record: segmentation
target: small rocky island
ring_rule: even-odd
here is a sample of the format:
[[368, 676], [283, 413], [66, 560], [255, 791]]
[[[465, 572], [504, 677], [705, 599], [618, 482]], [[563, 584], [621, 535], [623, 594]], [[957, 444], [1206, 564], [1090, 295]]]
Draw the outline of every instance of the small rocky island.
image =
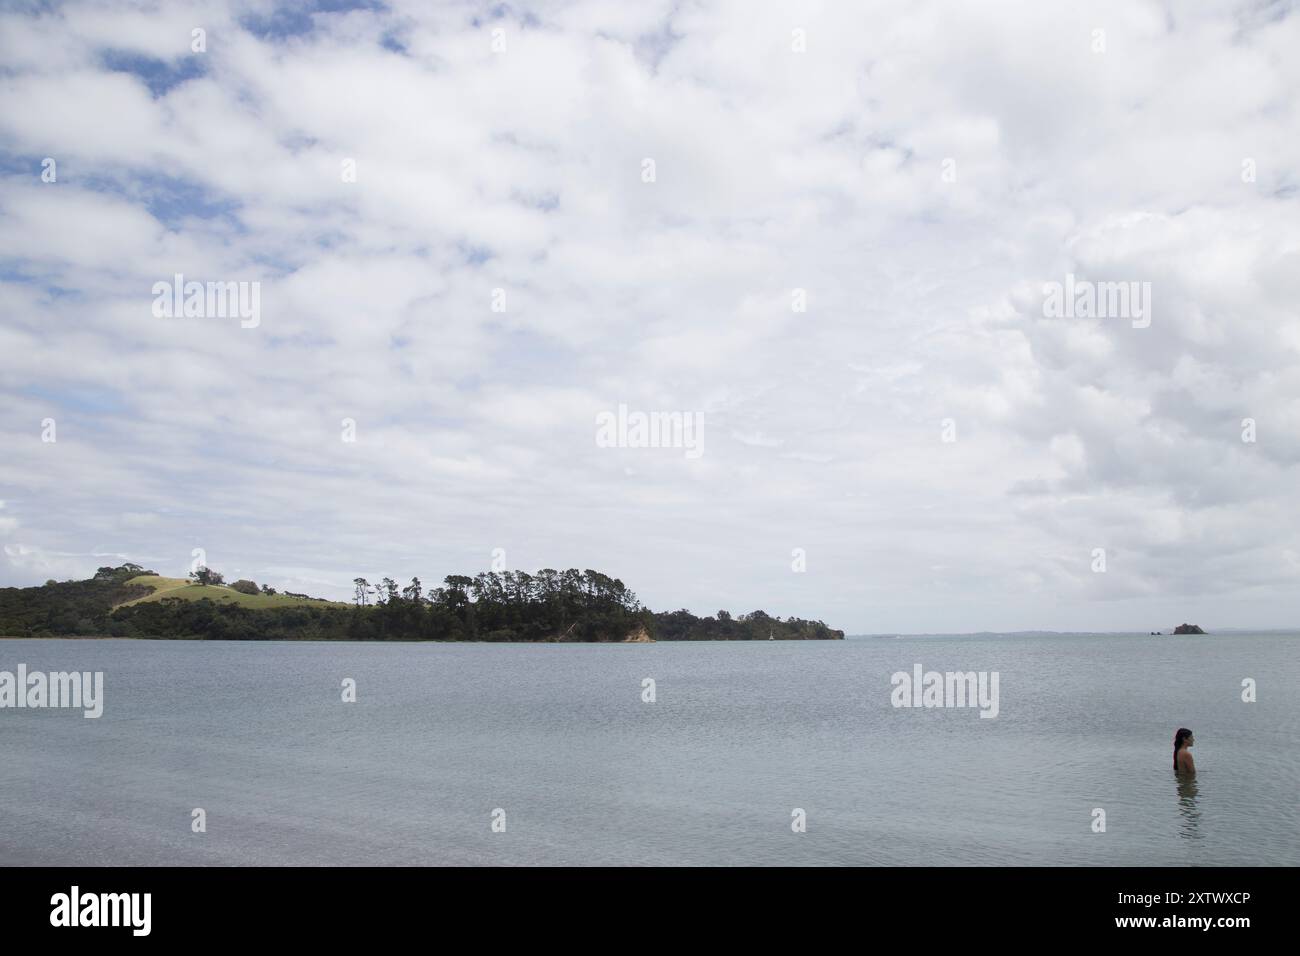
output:
[[1202, 635], [1207, 633], [1198, 625], [1183, 623], [1174, 629], [1173, 635]]

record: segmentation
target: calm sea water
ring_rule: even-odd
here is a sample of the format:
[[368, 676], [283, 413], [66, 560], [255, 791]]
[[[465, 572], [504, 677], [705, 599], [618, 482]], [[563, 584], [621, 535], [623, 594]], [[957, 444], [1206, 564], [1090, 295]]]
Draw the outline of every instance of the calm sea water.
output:
[[[1239, 635], [1187, 638], [1132, 636], [986, 636], [715, 644], [589, 645], [335, 644], [0, 640], [0, 670], [99, 670], [105, 674], [105, 715], [94, 721], [72, 711], [0, 710], [0, 864], [308, 864], [836, 864], [1173, 864], [1300, 864], [1300, 694], [1300, 634]], [[890, 675], [919, 663], [928, 670], [999, 671], [1000, 715], [982, 720], [976, 710], [905, 710], [890, 706]], [[1173, 731], [1182, 724], [1196, 731], [1197, 784], [1179, 789], [1171, 770]], [[1241, 680], [1258, 681], [1258, 703], [1241, 702]], [[191, 833], [191, 810], [206, 810], [207, 833]], [[342, 679], [357, 681], [357, 703], [341, 702]], [[807, 811], [807, 833], [791, 832], [792, 809]], [[1106, 810], [1106, 833], [1092, 833], [1092, 810]], [[657, 701], [642, 702], [642, 680], [655, 679]], [[505, 833], [490, 830], [495, 808], [505, 810]]]

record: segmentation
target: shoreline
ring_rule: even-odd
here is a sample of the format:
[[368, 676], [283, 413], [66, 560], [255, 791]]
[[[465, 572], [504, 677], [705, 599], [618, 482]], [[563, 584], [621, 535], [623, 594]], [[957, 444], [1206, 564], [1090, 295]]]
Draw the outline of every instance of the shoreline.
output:
[[661, 644], [757, 644], [776, 643], [841, 644], [847, 639], [774, 639], [692, 640], [627, 639], [601, 641], [510, 641], [401, 639], [376, 640], [284, 639], [237, 639], [225, 638], [122, 636], [106, 635], [51, 635], [38, 636], [0, 635], [0, 641], [54, 640], [135, 641], [157, 643], [303, 644], [350, 645], [397, 645], [404, 644], [530, 646], [611, 646]]

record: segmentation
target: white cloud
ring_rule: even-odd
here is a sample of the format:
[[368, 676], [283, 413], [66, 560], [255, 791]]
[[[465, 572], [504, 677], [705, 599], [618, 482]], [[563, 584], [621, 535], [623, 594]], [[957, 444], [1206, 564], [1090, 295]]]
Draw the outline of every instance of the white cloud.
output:
[[[266, 35], [272, 4], [185, 7], [93, 2], [0, 17], [0, 178], [0, 430], [5, 584], [90, 572], [105, 549], [178, 573], [201, 545], [217, 568], [254, 568], [343, 597], [356, 573], [435, 578], [485, 567], [500, 546], [513, 566], [599, 566], [625, 579], [651, 606], [803, 614], [855, 631], [1164, 627], [1200, 613], [1207, 624], [1294, 624], [1297, 520], [1291, 501], [1300, 454], [1300, 255], [1297, 18], [1272, 5], [1218, 2], [1187, 8], [1115, 1], [1078, 9], [1037, 3], [614, 4], [554, 2], [507, 10], [415, 3], [313, 16], [310, 32]], [[261, 281], [263, 316], [256, 330], [223, 319], [154, 320], [149, 288], [179, 271], [192, 278]], [[1065, 277], [1152, 282], [1154, 319], [1146, 330], [1118, 320], [1045, 320], [1041, 286]], [[698, 410], [705, 417], [705, 454], [595, 446], [594, 414], [622, 403], [643, 410]], [[1105, 576], [1089, 570], [1094, 546], [1113, 555]], [[189, 54], [191, 27], [207, 29], [208, 52]], [[789, 572], [791, 548], [808, 550], [808, 573]], [[45, 156], [58, 160], [59, 182], [39, 180]], [[58, 442], [40, 441], [44, 417], [57, 419]], [[1244, 417], [1257, 420], [1258, 442], [1240, 441]], [[506, 30], [507, 52], [491, 52], [491, 28]], [[356, 420], [358, 441], [341, 441], [341, 419]], [[791, 51], [793, 28], [806, 30], [807, 53]], [[642, 182], [643, 159], [655, 159], [656, 182]]]

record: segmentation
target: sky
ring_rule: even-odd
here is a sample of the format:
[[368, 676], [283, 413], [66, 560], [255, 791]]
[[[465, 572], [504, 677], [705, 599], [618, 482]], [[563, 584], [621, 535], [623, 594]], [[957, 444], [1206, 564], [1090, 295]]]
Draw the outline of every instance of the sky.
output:
[[[1187, 620], [1212, 628], [1300, 626], [1300, 116], [1300, 9], [1278, 2], [575, 3], [52, 3], [5, 5], [0, 39], [0, 587], [76, 578], [126, 560], [179, 576], [194, 563], [284, 589], [344, 599], [357, 576], [430, 582], [491, 569], [593, 568], [621, 578], [650, 608], [805, 616], [854, 633], [1014, 630], [1163, 630]], [[240, 284], [256, 310], [199, 301], [194, 314], [165, 315], [177, 274], [186, 282]], [[635, 429], [600, 432], [623, 408], [624, 420], [677, 413], [694, 435], [648, 448]], [[1122, 283], [1132, 301], [1053, 313], [1048, 290]]]

